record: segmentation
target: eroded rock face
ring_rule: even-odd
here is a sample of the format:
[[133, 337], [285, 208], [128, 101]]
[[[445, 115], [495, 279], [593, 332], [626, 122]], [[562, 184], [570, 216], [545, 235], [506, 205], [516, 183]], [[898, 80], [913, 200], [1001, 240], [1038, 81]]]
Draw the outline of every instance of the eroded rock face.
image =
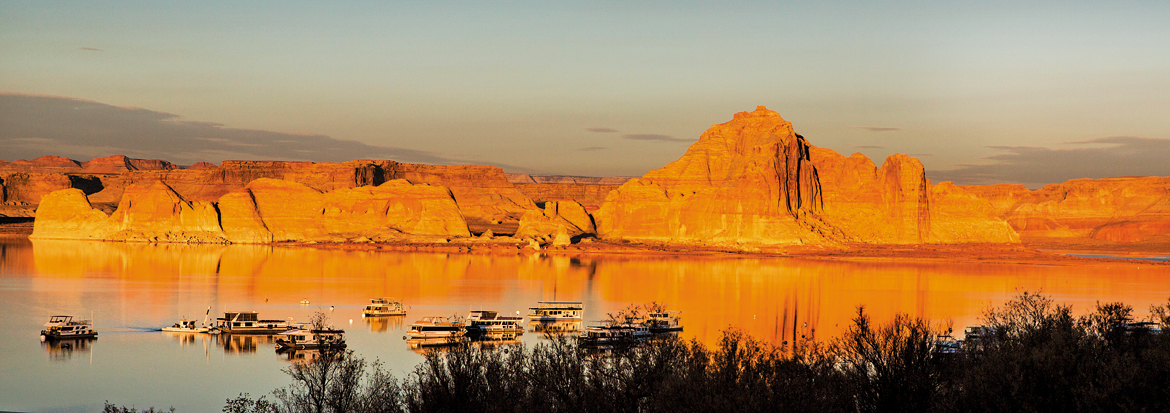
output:
[[166, 184], [158, 181], [148, 187], [133, 185], [126, 188], [116, 211], [110, 217], [93, 208], [82, 192], [72, 189], [54, 192], [40, 206], [32, 238], [45, 239], [93, 239], [162, 242], [212, 243], [218, 242], [263, 243], [278, 241], [344, 241], [356, 238], [375, 239], [408, 236], [440, 238], [470, 236], [467, 226], [448, 190], [443, 187], [411, 184], [402, 180], [391, 181], [376, 187], [344, 188], [324, 193], [298, 182], [261, 178], [220, 198], [218, 202], [188, 201]]
[[150, 160], [129, 158], [123, 155], [114, 155], [106, 157], [93, 159], [80, 165], [82, 166], [81, 172], [99, 174], [113, 174], [141, 170], [169, 170], [178, 169], [175, 165], [169, 162], [161, 160]]
[[547, 201], [566, 200], [572, 200], [581, 204], [589, 211], [597, 211], [605, 199], [606, 195], [635, 177], [592, 177], [510, 174], [506, 174], [507, 179], [516, 189], [536, 203], [543, 203]]
[[995, 213], [1006, 220], [1027, 241], [1070, 243], [1100, 242], [1130, 244], [1137, 243], [1170, 243], [1170, 177], [1120, 177], [1099, 179], [1077, 179], [1031, 191], [1019, 185], [964, 186], [963, 188], [995, 206]]
[[542, 241], [554, 241], [561, 240], [555, 245], [566, 245], [571, 238], [580, 235], [597, 233], [592, 217], [580, 203], [571, 200], [547, 201], [543, 210], [530, 210], [522, 218], [515, 237], [522, 239], [536, 239]]
[[960, 243], [1013, 243], [1019, 241], [1018, 237], [1006, 222], [999, 218], [991, 204], [948, 182], [932, 186], [925, 177], [923, 166], [917, 159], [901, 154], [890, 155], [879, 169], [869, 158], [859, 153], [846, 157], [826, 148], [813, 148], [811, 157], [821, 179], [824, 207], [819, 218], [844, 233], [851, 242], [883, 244]]
[[726, 245], [750, 244], [811, 245], [837, 245], [851, 243], [898, 244], [989, 242], [996, 243], [1018, 242], [1018, 237], [1008, 224], [996, 216], [992, 205], [947, 182], [933, 188], [925, 177], [923, 166], [917, 159], [899, 154], [889, 156], [880, 168], [860, 153], [845, 157], [831, 150], [812, 147], [774, 112], [759, 107], [755, 112], [736, 114], [731, 122], [713, 126], [677, 161], [629, 182], [609, 194], [596, 215], [601, 237]]
[[605, 202], [597, 212], [598, 233], [601, 237], [676, 242], [695, 242], [728, 245], [749, 244], [831, 244], [837, 242], [803, 218], [821, 210], [821, 190], [816, 170], [809, 161], [809, 146], [780, 115], [761, 106], [754, 111], [737, 113], [730, 122], [713, 126], [678, 160], [624, 184], [607, 195]]

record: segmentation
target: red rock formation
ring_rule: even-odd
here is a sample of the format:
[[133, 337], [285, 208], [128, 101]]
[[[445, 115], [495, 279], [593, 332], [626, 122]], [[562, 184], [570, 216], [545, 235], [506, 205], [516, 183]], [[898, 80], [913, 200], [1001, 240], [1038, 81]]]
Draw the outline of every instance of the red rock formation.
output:
[[1145, 243], [1170, 243], [1170, 177], [1120, 177], [1099, 179], [1077, 179], [1031, 191], [1017, 185], [966, 186], [962, 188], [995, 205], [995, 213], [1010, 223], [1025, 241], [1056, 243], [1118, 243], [1122, 244]]
[[75, 173], [81, 171], [81, 165], [76, 161], [63, 157], [51, 155], [47, 155], [31, 160], [17, 160], [6, 164], [0, 167], [0, 174], [9, 173]]
[[923, 166], [917, 159], [899, 154], [889, 156], [880, 168], [859, 152], [845, 157], [829, 149], [813, 148], [811, 158], [820, 176], [825, 209], [819, 216], [825, 222], [840, 230], [853, 242], [885, 244], [950, 243], [991, 243], [1018, 242], [1018, 237], [1004, 221], [996, 216], [994, 209], [987, 201], [978, 198], [947, 182], [932, 187], [925, 178]]
[[581, 204], [571, 200], [547, 201], [543, 210], [530, 210], [522, 218], [514, 237], [522, 239], [535, 239], [542, 243], [548, 241], [553, 241], [554, 245], [567, 245], [571, 237], [586, 234], [594, 234], [596, 229], [592, 218]]
[[40, 203], [43, 196], [57, 190], [74, 187], [74, 182], [69, 175], [53, 173], [14, 173], [6, 175], [0, 175], [0, 181], [3, 193], [0, 197], [0, 201], [15, 205], [34, 205]]
[[395, 239], [405, 237], [470, 237], [467, 226], [448, 190], [441, 186], [414, 185], [402, 180], [391, 181], [376, 187], [344, 188], [325, 193], [296, 182], [261, 178], [238, 190], [223, 196], [218, 202], [188, 201], [166, 184], [157, 181], [148, 187], [133, 185], [126, 188], [116, 211], [110, 217], [93, 208], [82, 192], [72, 188], [47, 195], [38, 212], [32, 239], [88, 239], [163, 242], [211, 243], [222, 242], [263, 243], [278, 241], [343, 241], [355, 239]]
[[1016, 233], [1002, 220], [994, 216], [991, 205], [948, 183], [931, 188], [920, 161], [905, 155], [890, 155], [879, 169], [860, 153], [846, 158], [830, 150], [810, 147], [778, 114], [760, 107], [754, 112], [736, 114], [731, 122], [713, 126], [677, 161], [611, 191], [596, 216], [599, 233], [602, 237], [732, 245], [736, 244], [833, 245], [852, 242], [886, 244], [993, 242], [1019, 242]]
[[821, 209], [820, 185], [814, 168], [809, 162], [809, 146], [780, 115], [761, 106], [754, 111], [737, 113], [731, 122], [712, 126], [680, 159], [628, 182], [609, 194], [596, 216], [599, 236], [608, 238], [707, 243], [726, 245], [757, 244], [833, 244], [830, 236], [803, 218]]
[[150, 160], [129, 158], [123, 155], [113, 155], [107, 157], [99, 158], [95, 158], [87, 162], [81, 163], [82, 168], [81, 172], [88, 173], [112, 174], [130, 171], [145, 170], [167, 170], [178, 169], [175, 165], [169, 162], [161, 160]]

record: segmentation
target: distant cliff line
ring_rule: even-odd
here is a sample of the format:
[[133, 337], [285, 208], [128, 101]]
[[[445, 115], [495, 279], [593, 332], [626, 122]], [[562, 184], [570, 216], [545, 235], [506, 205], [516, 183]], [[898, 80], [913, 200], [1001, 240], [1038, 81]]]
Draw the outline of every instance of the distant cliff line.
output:
[[[38, 216], [34, 237], [103, 239], [138, 240], [156, 242], [266, 242], [306, 240], [400, 240], [416, 236], [450, 239], [477, 236], [518, 235], [517, 241], [547, 245], [556, 240], [561, 244], [595, 236], [603, 239], [706, 245], [751, 249], [755, 246], [819, 246], [838, 249], [853, 244], [939, 244], [1032, 242], [1129, 245], [1168, 243], [1170, 178], [1116, 178], [1075, 180], [1033, 191], [1017, 185], [958, 186], [948, 182], [930, 183], [919, 160], [905, 155], [890, 155], [880, 167], [859, 152], [847, 157], [828, 149], [812, 146], [775, 112], [761, 107], [710, 129], [678, 160], [638, 178], [607, 178], [505, 174], [500, 168], [480, 165], [421, 165], [382, 160], [358, 160], [340, 163], [268, 161], [226, 161], [219, 165], [202, 162], [184, 169], [166, 161], [133, 159], [118, 155], [81, 162], [50, 155], [30, 161], [0, 162], [0, 187], [5, 205], [0, 214]], [[41, 199], [67, 189], [54, 199], [46, 206]]]

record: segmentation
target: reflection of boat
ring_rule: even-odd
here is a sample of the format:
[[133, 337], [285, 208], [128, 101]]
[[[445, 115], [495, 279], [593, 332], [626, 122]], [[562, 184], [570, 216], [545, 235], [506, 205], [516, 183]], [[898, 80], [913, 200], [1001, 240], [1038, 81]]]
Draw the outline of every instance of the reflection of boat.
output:
[[362, 315], [368, 317], [387, 316], [402, 316], [406, 315], [406, 310], [402, 303], [393, 299], [381, 298], [371, 299], [371, 304], [367, 305], [363, 311]]
[[92, 329], [92, 324], [90, 320], [78, 320], [74, 321], [72, 316], [58, 315], [56, 316], [51, 316], [49, 321], [44, 325], [45, 329], [41, 331], [41, 336], [42, 340], [69, 339], [76, 338], [94, 338], [99, 334]]
[[271, 345], [275, 343], [274, 336], [268, 335], [240, 335], [222, 334], [215, 337], [223, 348], [225, 353], [255, 353], [260, 345]]
[[474, 310], [469, 313], [467, 329], [468, 334], [496, 334], [503, 333], [522, 334], [524, 330], [519, 323], [524, 319], [520, 317], [500, 317], [496, 311], [478, 310]]
[[320, 349], [305, 349], [283, 348], [278, 348], [275, 352], [286, 360], [294, 362], [309, 362], [318, 358], [321, 354]]
[[465, 333], [465, 323], [461, 320], [455, 317], [426, 317], [411, 325], [406, 338], [412, 339], [444, 338], [449, 337], [462, 337]]
[[467, 337], [459, 336], [451, 336], [447, 337], [421, 338], [408, 340], [407, 342], [412, 350], [419, 350], [427, 348], [445, 347], [464, 343], [468, 341]]
[[232, 334], [277, 334], [289, 330], [290, 328], [287, 322], [282, 320], [259, 320], [256, 312], [225, 312], [225, 317], [216, 319], [220, 322], [219, 327], [222, 332]]
[[44, 346], [48, 352], [51, 359], [61, 361], [70, 359], [74, 352], [88, 352], [92, 342], [96, 340], [96, 337], [88, 338], [72, 338], [49, 340], [42, 342], [42, 346]]
[[551, 321], [574, 320], [581, 320], [583, 315], [583, 304], [579, 302], [555, 301], [549, 301], [545, 302], [538, 302], [538, 306], [531, 308], [528, 316], [531, 321]]
[[582, 328], [583, 322], [579, 320], [575, 321], [530, 321], [529, 324], [532, 332], [555, 334], [566, 333], [574, 333], [579, 332]]
[[169, 327], [163, 327], [161, 330], [165, 332], [198, 333], [202, 333], [219, 334], [219, 328], [207, 324], [210, 308], [209, 307], [205, 316], [204, 322], [198, 325], [197, 326], [194, 320], [183, 319]]
[[644, 322], [651, 332], [656, 333], [678, 331], [682, 331], [683, 328], [680, 322], [681, 318], [678, 311], [656, 311], [647, 313]]
[[344, 335], [344, 330], [327, 329], [299, 328], [281, 333], [276, 340], [276, 348], [281, 349], [285, 348], [298, 349], [344, 348], [346, 345]]
[[618, 347], [632, 345], [644, 341], [650, 337], [652, 333], [646, 325], [638, 323], [627, 323], [617, 324], [603, 323], [586, 327], [584, 331], [579, 337], [579, 341], [582, 345], [593, 346]]
[[403, 327], [403, 317], [363, 317], [363, 321], [368, 325], [371, 332], [377, 332], [382, 333], [387, 332], [392, 328], [397, 331]]

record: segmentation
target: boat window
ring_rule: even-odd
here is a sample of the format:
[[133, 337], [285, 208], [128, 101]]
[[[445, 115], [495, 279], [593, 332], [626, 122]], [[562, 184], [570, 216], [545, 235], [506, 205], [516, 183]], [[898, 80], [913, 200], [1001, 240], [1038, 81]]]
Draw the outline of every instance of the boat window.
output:
[[251, 322], [246, 322], [245, 325], [246, 327], [250, 327], [254, 324]]

